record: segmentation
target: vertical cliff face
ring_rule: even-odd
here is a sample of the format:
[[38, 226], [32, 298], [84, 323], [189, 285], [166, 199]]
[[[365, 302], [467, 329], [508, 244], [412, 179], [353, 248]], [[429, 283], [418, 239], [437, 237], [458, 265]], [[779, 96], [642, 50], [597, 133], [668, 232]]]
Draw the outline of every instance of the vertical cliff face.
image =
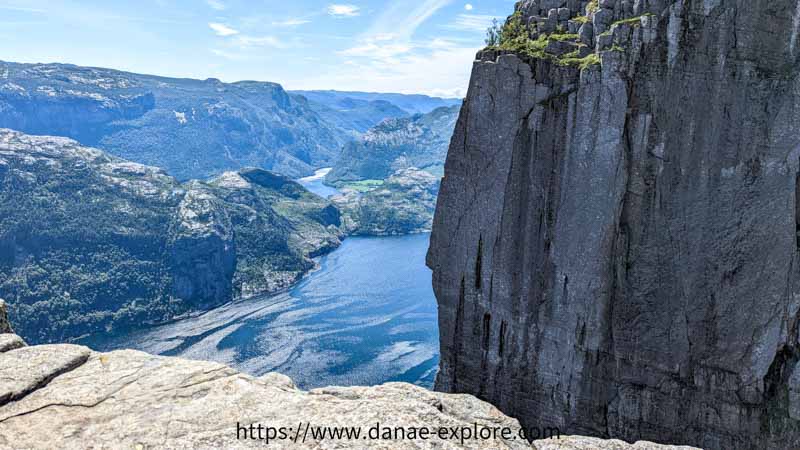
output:
[[601, 64], [563, 65], [549, 44], [545, 57], [489, 49], [479, 54], [448, 155], [428, 258], [439, 303], [442, 358], [437, 389], [472, 393], [492, 402], [527, 425], [557, 426], [569, 433], [692, 444], [710, 448], [794, 448], [800, 439], [799, 248], [800, 81], [798, 77], [800, 2], [794, 0], [527, 1], [517, 3], [518, 15], [533, 35], [562, 26], [579, 35], [581, 53], [595, 52]]

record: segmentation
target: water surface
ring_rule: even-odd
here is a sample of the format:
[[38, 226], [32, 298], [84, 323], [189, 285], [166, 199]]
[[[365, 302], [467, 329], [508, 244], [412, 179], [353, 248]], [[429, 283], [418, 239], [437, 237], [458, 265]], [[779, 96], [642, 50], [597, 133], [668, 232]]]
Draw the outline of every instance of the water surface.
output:
[[104, 334], [89, 337], [82, 342], [102, 351], [120, 348], [133, 348], [157, 354], [221, 362], [257, 376], [276, 370], [290, 376], [303, 389], [332, 385], [372, 385], [392, 381], [404, 381], [431, 388], [438, 365], [438, 341], [437, 308], [431, 286], [431, 274], [424, 263], [430, 234], [372, 238], [355, 237], [347, 239], [339, 249], [320, 259], [320, 269], [307, 277], [287, 293], [234, 303], [191, 318], [125, 335], [111, 336]]
[[325, 168], [316, 170], [315, 175], [296, 180], [308, 190], [324, 198], [328, 198], [341, 193], [335, 188], [324, 184], [324, 177], [333, 169], [329, 168]]

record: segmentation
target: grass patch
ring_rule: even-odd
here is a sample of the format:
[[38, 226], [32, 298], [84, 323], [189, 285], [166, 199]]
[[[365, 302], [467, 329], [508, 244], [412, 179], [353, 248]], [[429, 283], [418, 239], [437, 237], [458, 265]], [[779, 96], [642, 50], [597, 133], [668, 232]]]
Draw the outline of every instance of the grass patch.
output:
[[563, 41], [570, 41], [568, 40], [574, 41], [578, 39], [579, 39], [579, 34], [574, 34], [564, 33], [562, 34], [552, 34], [548, 36], [547, 37], [548, 40]]
[[577, 56], [567, 57], [567, 56], [572, 54], [565, 55], [565, 57], [559, 60], [559, 64], [567, 66], [578, 66], [582, 70], [601, 63], [599, 55], [593, 53], [582, 58], [578, 58]]
[[600, 9], [599, 4], [599, 0], [592, 0], [587, 4], [586, 9], [586, 11], [587, 15], [592, 14], [596, 12]]
[[572, 20], [576, 22], [581, 24], [585, 24], [590, 22], [590, 18], [587, 16], [583, 15], [579, 15], [570, 20]]
[[384, 184], [384, 180], [372, 179], [365, 180], [355, 181], [351, 182], [347, 182], [342, 185], [342, 188], [346, 188], [354, 190], [361, 193], [370, 191], [382, 186]]
[[617, 21], [612, 24], [612, 26], [617, 25], [624, 25], [641, 26], [641, 18], [655, 16], [651, 13], [647, 13], [636, 17], [634, 17]]

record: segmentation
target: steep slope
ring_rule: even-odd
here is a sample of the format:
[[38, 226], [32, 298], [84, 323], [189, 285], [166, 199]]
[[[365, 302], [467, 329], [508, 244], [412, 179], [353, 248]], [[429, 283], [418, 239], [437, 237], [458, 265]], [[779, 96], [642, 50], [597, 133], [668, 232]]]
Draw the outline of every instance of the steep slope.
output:
[[524, 423], [561, 427], [569, 433], [694, 444], [709, 449], [794, 449], [800, 441], [800, 301], [798, 263], [798, 178], [800, 159], [799, 1], [795, 0], [569, 1], [520, 1], [511, 22], [524, 31], [479, 54], [446, 163], [428, 259], [439, 304], [442, 360], [436, 387], [444, 391], [474, 393]]
[[19, 333], [32, 342], [56, 341], [108, 328], [162, 321], [186, 312], [205, 309], [240, 297], [282, 290], [315, 266], [311, 257], [339, 245], [339, 213], [333, 206], [284, 177], [256, 169], [227, 173], [208, 183], [193, 181], [182, 185], [159, 169], [128, 162], [64, 138], [30, 136], [0, 128], [0, 295], [10, 303], [11, 321]]
[[293, 176], [310, 175], [314, 169], [332, 164], [344, 143], [351, 138], [348, 134], [323, 120], [304, 99], [291, 96], [277, 84], [245, 81], [227, 84], [214, 79], [203, 80], [177, 79], [136, 74], [106, 69], [57, 64], [19, 64], [0, 61], [0, 126], [34, 134], [66, 136], [129, 160], [162, 168], [179, 179], [204, 178], [248, 166], [263, 168]]
[[375, 93], [348, 91], [322, 90], [314, 90], [310, 91], [291, 91], [289, 92], [301, 95], [309, 99], [310, 101], [330, 106], [346, 101], [386, 102], [396, 106], [403, 110], [407, 115], [425, 114], [441, 107], [446, 107], [460, 105], [462, 100], [454, 98], [444, 98], [434, 97], [418, 94]]
[[631, 445], [613, 441], [561, 436], [528, 444], [518, 422], [471, 396], [434, 393], [409, 384], [393, 383], [372, 387], [328, 387], [305, 392], [297, 389], [290, 378], [273, 372], [257, 379], [220, 364], [152, 356], [134, 351], [99, 353], [75, 345], [47, 345], [0, 351], [0, 447], [13, 449], [154, 448], [300, 448], [304, 449], [361, 448], [417, 449], [422, 448], [470, 448], [564, 450], [682, 450], [643, 442]]
[[333, 168], [326, 176], [326, 182], [333, 183], [371, 179], [383, 180], [397, 170], [413, 167], [428, 170], [435, 173], [440, 172], [454, 128], [460, 106], [452, 106], [437, 109], [427, 114], [418, 114], [409, 118], [389, 119], [372, 128], [358, 140], [347, 144]]

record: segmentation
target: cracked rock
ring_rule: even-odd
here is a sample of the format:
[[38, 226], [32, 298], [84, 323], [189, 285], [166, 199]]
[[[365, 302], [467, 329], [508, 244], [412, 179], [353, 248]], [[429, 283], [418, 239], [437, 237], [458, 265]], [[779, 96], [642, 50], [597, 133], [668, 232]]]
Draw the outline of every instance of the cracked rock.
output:
[[0, 406], [22, 399], [27, 395], [43, 387], [60, 375], [70, 371], [84, 363], [90, 355], [90, 350], [86, 347], [71, 345], [45, 345], [41, 346], [19, 348], [0, 354]]
[[[68, 371], [16, 401], [0, 407], [0, 448], [52, 449], [117, 448], [263, 448], [263, 442], [237, 438], [237, 426], [262, 425], [295, 430], [308, 424], [314, 427], [358, 427], [365, 433], [377, 423], [391, 427], [425, 427], [433, 430], [456, 427], [508, 427], [514, 436], [519, 436], [519, 423], [492, 406], [472, 396], [437, 393], [404, 383], [392, 383], [371, 387], [333, 387], [304, 391], [297, 389], [288, 377], [275, 373], [255, 378], [216, 363], [153, 356], [134, 351], [117, 351], [109, 353], [93, 353], [85, 363]], [[670, 450], [678, 447], [635, 444], [574, 437], [536, 441], [532, 448], [525, 440], [496, 438], [462, 443], [451, 440], [358, 440], [314, 439], [311, 434], [303, 441], [297, 442], [272, 440], [270, 448], [330, 449], [351, 448], [364, 444], [378, 449], [448, 449], [471, 448], [561, 450]], [[47, 346], [47, 354], [72, 353], [75, 346]], [[32, 368], [21, 360], [5, 361], [23, 370]], [[34, 352], [45, 350], [32, 347]]]

